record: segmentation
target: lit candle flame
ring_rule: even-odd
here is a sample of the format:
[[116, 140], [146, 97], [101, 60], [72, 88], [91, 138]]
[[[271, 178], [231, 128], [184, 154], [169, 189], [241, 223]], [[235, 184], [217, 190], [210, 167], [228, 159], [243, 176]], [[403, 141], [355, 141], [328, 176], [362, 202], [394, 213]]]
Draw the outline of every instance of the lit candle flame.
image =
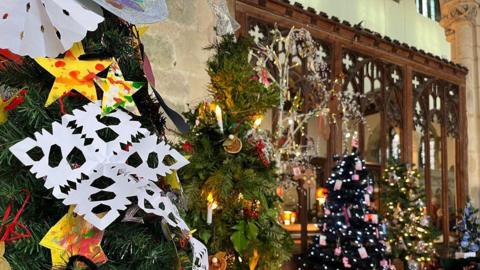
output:
[[263, 119], [262, 117], [258, 117], [254, 122], [253, 128], [254, 127], [256, 129], [260, 126], [263, 120]]
[[224, 133], [223, 126], [223, 116], [221, 107], [217, 104], [215, 108], [215, 110], [217, 121], [218, 126], [220, 127], [221, 133]]

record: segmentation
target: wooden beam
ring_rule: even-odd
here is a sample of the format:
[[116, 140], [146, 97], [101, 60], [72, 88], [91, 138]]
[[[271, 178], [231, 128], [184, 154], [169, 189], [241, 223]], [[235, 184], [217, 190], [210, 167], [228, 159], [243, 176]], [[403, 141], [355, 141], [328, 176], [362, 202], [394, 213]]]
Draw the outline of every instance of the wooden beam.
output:
[[[405, 44], [401, 44], [397, 41], [392, 41], [388, 38], [384, 38], [366, 29], [357, 29], [345, 23], [324, 16], [313, 14], [312, 12], [275, 0], [263, 0], [261, 5], [259, 0], [237, 0], [237, 13], [244, 13], [248, 16], [253, 16], [257, 19], [277, 23], [281, 27], [289, 28], [292, 26], [304, 28], [310, 31], [314, 37], [329, 43], [339, 42], [346, 48], [370, 55], [374, 55], [383, 61], [402, 65], [407, 64], [411, 66], [417, 71], [444, 79], [459, 85], [465, 84], [465, 77], [467, 73], [467, 69], [452, 62], [432, 55]], [[312, 24], [311, 16], [315, 16], [314, 24]]]

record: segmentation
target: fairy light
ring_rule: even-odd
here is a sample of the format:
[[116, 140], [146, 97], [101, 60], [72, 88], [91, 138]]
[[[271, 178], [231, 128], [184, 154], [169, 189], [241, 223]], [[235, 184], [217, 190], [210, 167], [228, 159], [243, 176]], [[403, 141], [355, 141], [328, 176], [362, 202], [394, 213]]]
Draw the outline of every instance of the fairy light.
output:
[[263, 120], [263, 118], [264, 117], [260, 116], [256, 118], [253, 125], [253, 128], [256, 129], [260, 126]]

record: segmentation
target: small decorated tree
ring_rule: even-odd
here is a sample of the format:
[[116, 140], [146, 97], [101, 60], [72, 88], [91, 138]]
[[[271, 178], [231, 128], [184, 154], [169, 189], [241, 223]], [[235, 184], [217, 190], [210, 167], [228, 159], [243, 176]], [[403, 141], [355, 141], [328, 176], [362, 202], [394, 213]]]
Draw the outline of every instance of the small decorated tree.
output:
[[248, 56], [251, 43], [244, 39], [234, 40], [233, 36], [225, 36], [223, 40], [213, 46], [216, 54], [208, 61], [208, 72], [211, 78], [209, 88], [212, 100], [200, 104], [185, 115], [193, 129], [186, 135], [182, 148], [190, 157], [191, 165], [180, 171], [182, 177], [188, 204], [187, 217], [201, 239], [207, 244], [211, 257], [210, 269], [221, 269], [221, 265], [228, 265], [228, 269], [280, 269], [283, 262], [289, 259], [291, 242], [289, 235], [281, 226], [278, 221], [280, 199], [276, 193], [277, 182], [270, 141], [258, 128], [262, 113], [278, 104], [278, 94], [274, 85], [269, 86], [261, 80], [248, 61]]
[[431, 226], [429, 217], [426, 212], [426, 208], [424, 203], [425, 193], [423, 189], [419, 186], [420, 176], [419, 172], [406, 164], [392, 163], [385, 171], [382, 181], [382, 195], [381, 199], [382, 207], [389, 228], [387, 237], [390, 249], [393, 257], [398, 258], [411, 268], [415, 268], [424, 263], [429, 263], [435, 253], [433, 242], [436, 236], [435, 229]]
[[470, 200], [468, 200], [465, 207], [461, 218], [457, 224], [455, 228], [459, 235], [459, 248], [460, 252], [456, 253], [456, 257], [475, 257], [479, 249], [480, 245], [480, 221], [478, 217], [478, 211], [472, 204]]
[[308, 269], [389, 269], [391, 264], [387, 261], [385, 242], [386, 226], [380, 222], [379, 215], [372, 209], [373, 193], [373, 179], [368, 176], [368, 172], [365, 167], [357, 152], [357, 143], [356, 138], [353, 143], [353, 149], [351, 154], [345, 155], [338, 162], [327, 182], [328, 195], [325, 205], [324, 214], [319, 225], [321, 232], [319, 236], [315, 237], [307, 257], [303, 262], [302, 267]]

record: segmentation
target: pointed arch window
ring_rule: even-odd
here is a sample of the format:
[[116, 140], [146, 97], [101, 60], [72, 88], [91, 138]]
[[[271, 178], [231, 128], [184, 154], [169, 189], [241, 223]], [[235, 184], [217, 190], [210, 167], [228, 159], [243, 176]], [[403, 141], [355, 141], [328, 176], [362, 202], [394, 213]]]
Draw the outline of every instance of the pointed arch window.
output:
[[439, 21], [441, 17], [440, 7], [439, 0], [415, 0], [416, 2], [417, 12], [423, 15], [424, 16], [436, 21]]

